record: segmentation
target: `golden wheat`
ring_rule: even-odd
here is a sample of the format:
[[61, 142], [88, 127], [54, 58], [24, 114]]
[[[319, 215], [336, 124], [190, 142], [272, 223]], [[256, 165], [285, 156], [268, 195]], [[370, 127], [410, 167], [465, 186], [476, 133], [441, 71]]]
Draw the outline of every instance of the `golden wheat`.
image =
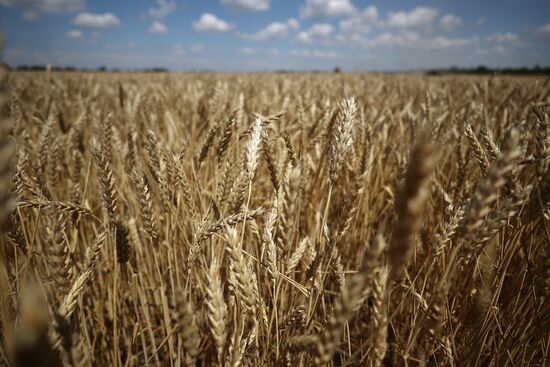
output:
[[0, 366], [176, 366], [183, 365], [264, 366], [357, 365], [380, 366], [548, 366], [550, 338], [550, 83], [535, 78], [350, 74], [156, 74], [32, 73], [0, 71]]

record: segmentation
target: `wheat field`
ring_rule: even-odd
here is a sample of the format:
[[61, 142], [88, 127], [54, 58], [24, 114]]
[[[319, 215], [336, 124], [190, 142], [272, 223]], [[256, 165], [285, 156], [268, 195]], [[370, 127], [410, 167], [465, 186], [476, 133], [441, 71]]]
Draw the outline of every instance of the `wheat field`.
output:
[[351, 74], [210, 74], [8, 73], [2, 72], [1, 112], [0, 253], [0, 365], [19, 366], [321, 366], [548, 366], [550, 350], [550, 80], [541, 78]]

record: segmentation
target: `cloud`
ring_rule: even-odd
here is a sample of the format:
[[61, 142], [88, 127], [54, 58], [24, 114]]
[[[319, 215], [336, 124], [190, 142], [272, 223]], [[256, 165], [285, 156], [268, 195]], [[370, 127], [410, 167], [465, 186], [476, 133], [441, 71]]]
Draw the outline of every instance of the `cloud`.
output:
[[343, 33], [349, 34], [356, 33], [366, 33], [370, 32], [371, 28], [375, 26], [379, 23], [379, 14], [377, 8], [374, 6], [369, 6], [361, 12], [352, 14], [348, 19], [343, 20], [339, 23], [340, 29]]
[[478, 41], [477, 37], [467, 38], [448, 38], [441, 36], [439, 36], [434, 38], [426, 40], [424, 43], [423, 47], [427, 49], [445, 49], [461, 47], [469, 46]]
[[85, 0], [0, 0], [0, 4], [6, 6], [21, 7], [27, 9], [28, 11], [54, 14], [71, 13], [84, 9], [85, 5]]
[[165, 24], [159, 21], [154, 21], [148, 30], [149, 33], [158, 33], [156, 34], [163, 33], [167, 33], [168, 31], [168, 30]]
[[120, 25], [120, 21], [113, 13], [96, 14], [85, 12], [77, 15], [71, 22], [73, 24], [84, 27], [103, 29], [106, 28], [116, 27]]
[[240, 34], [241, 37], [249, 40], [256, 41], [265, 41], [279, 39], [283, 38], [287, 36], [291, 30], [295, 30], [299, 28], [299, 24], [296, 20], [291, 18], [285, 23], [278, 22], [274, 22], [270, 24], [265, 28], [253, 34]]
[[379, 46], [390, 47], [400, 46], [401, 47], [417, 43], [421, 36], [413, 32], [408, 32], [404, 34], [395, 34], [390, 32], [386, 32], [381, 34], [370, 40], [366, 40], [366, 46], [375, 47]]
[[257, 12], [262, 11], [266, 11], [270, 9], [270, 0], [221, 0], [221, 3], [226, 6], [235, 10], [242, 11], [252, 11]]
[[484, 24], [486, 21], [486, 17], [482, 17], [478, 18], [475, 22], [476, 26], [480, 26]]
[[156, 0], [157, 6], [158, 7], [149, 8], [148, 13], [147, 13], [149, 17], [156, 19], [162, 19], [164, 18], [171, 13], [176, 9], [176, 5], [175, 1], [171, 0]]
[[5, 49], [6, 61], [11, 65], [33, 64], [74, 65], [79, 67], [96, 68], [102, 65], [106, 65], [110, 68], [130, 69], [139, 68], [139, 69], [156, 67], [160, 65], [175, 70], [181, 70], [213, 68], [215, 67], [211, 59], [202, 58], [200, 57], [192, 58], [188, 56], [179, 56], [171, 52], [163, 53], [152, 53], [137, 49], [132, 51], [124, 50], [94, 50], [84, 49], [80, 50], [57, 49], [53, 48], [45, 52], [31, 50], [13, 49]]
[[315, 41], [325, 41], [329, 39], [334, 30], [334, 28], [331, 24], [327, 23], [317, 23], [319, 24], [314, 24], [311, 28], [305, 31], [300, 32], [297, 37], [297, 41], [303, 43], [307, 44], [311, 43]]
[[[424, 48], [439, 49], [449, 47], [457, 47], [465, 42], [457, 40], [443, 37], [430, 38], [429, 26], [436, 24], [439, 13], [437, 9], [429, 7], [417, 7], [410, 11], [389, 12], [385, 20], [381, 19], [378, 9], [374, 6], [370, 6], [361, 11], [353, 14], [340, 22], [340, 33], [332, 38], [327, 44], [343, 46], [366, 47], [407, 47], [411, 45]], [[463, 24], [463, 20], [452, 14], [445, 14], [437, 23], [443, 30], [450, 31]], [[387, 31], [379, 33], [374, 37], [366, 37], [374, 29]], [[412, 32], [411, 28], [419, 28], [420, 33]], [[310, 37], [305, 37], [302, 41], [308, 41]]]
[[34, 21], [38, 19], [40, 17], [38, 13], [34, 11], [30, 10], [29, 11], [25, 11], [22, 15], [22, 19], [26, 20], [27, 21]]
[[387, 22], [388, 26], [396, 28], [406, 28], [426, 26], [433, 23], [436, 19], [439, 13], [437, 9], [429, 7], [417, 7], [409, 12], [400, 11], [398, 12], [390, 12], [388, 18]]
[[535, 31], [535, 33], [541, 36], [548, 38], [550, 38], [550, 23], [546, 23], [545, 25], [538, 27]]
[[258, 53], [259, 51], [258, 49], [248, 48], [250, 47], [246, 47], [238, 50], [236, 51], [240, 54], [250, 55], [254, 55]]
[[439, 23], [442, 28], [446, 31], [450, 32], [461, 26], [463, 23], [462, 19], [452, 14], [446, 14], [441, 18]]
[[270, 49], [261, 49], [255, 48], [245, 47], [237, 50], [236, 52], [239, 54], [250, 56], [257, 55], [270, 56], [275, 57], [279, 56], [280, 53], [278, 49], [274, 48]]
[[350, 0], [306, 0], [305, 6], [300, 8], [300, 18], [328, 18], [342, 16], [351, 14], [355, 11], [355, 7], [353, 5]]
[[504, 46], [499, 45], [495, 45], [494, 47], [482, 49], [478, 49], [474, 52], [479, 55], [488, 55], [493, 54], [500, 55], [504, 55], [508, 53], [508, 50], [503, 47]]
[[496, 33], [490, 35], [486, 37], [487, 42], [494, 43], [518, 43], [520, 39], [518, 36], [510, 32], [506, 32], [504, 33], [500, 32], [496, 32]]
[[204, 46], [203, 44], [195, 44], [190, 47], [190, 51], [193, 53], [199, 53], [203, 52], [205, 47]]
[[193, 22], [192, 26], [195, 31], [204, 32], [227, 32], [231, 30], [236, 27], [234, 25], [220, 19], [213, 14], [209, 13], [203, 13], [201, 17], [198, 21]]
[[66, 35], [67, 38], [76, 39], [80, 39], [83, 37], [83, 33], [79, 30], [71, 30], [67, 32]]
[[401, 48], [431, 50], [440, 50], [463, 47], [476, 44], [480, 41], [477, 37], [463, 38], [449, 38], [442, 36], [431, 37], [422, 35], [417, 32], [384, 32], [372, 38], [368, 38], [362, 35], [355, 35], [348, 37], [341, 35], [336, 36], [335, 39], [340, 46], [348, 46], [370, 48], [382, 47], [389, 48]]
[[334, 51], [309, 50], [307, 50], [307, 49], [305, 50], [294, 50], [290, 51], [290, 55], [293, 56], [297, 57], [316, 58], [327, 58], [331, 59], [338, 58], [342, 58], [343, 56], [338, 54]]
[[287, 24], [290, 29], [297, 30], [300, 26], [299, 22], [293, 18], [289, 18], [287, 22]]

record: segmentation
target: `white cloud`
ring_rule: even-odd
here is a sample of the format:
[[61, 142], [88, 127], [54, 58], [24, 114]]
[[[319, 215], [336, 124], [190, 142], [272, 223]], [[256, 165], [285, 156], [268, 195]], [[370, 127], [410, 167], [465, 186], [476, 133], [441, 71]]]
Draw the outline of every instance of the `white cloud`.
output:
[[480, 41], [477, 37], [465, 38], [448, 38], [443, 36], [429, 37], [413, 32], [384, 32], [372, 38], [367, 38], [362, 35], [355, 35], [352, 37], [346, 37], [339, 35], [335, 38], [339, 45], [344, 46], [348, 46], [372, 48], [380, 47], [393, 48], [409, 48], [429, 50], [440, 50], [463, 47], [476, 44]]
[[309, 50], [305, 49], [307, 50], [294, 50], [290, 51], [290, 55], [297, 57], [316, 58], [342, 58], [342, 55], [340, 55], [334, 51]]
[[441, 36], [439, 36], [434, 38], [426, 40], [423, 48], [432, 49], [446, 49], [460, 47], [468, 46], [473, 44], [477, 42], [477, 38], [473, 37], [474, 38], [448, 38]]
[[66, 35], [67, 38], [77, 39], [81, 39], [83, 37], [83, 33], [79, 30], [71, 30], [67, 32]]
[[287, 36], [291, 30], [295, 30], [299, 28], [299, 24], [296, 20], [291, 18], [285, 23], [278, 22], [274, 22], [270, 24], [265, 28], [253, 34], [241, 34], [240, 36], [246, 39], [257, 41], [265, 41], [278, 39], [283, 38]]
[[550, 38], [550, 23], [546, 23], [546, 24], [537, 28], [535, 32], [539, 35], [541, 36]]
[[504, 55], [508, 53], [508, 50], [503, 47], [504, 46], [499, 45], [495, 45], [494, 47], [482, 49], [478, 49], [474, 52], [479, 55], [488, 55], [493, 54], [500, 55]]
[[159, 21], [154, 21], [153, 23], [148, 30], [148, 32], [153, 33], [167, 33], [168, 31], [168, 30], [165, 24]]
[[193, 53], [199, 53], [203, 52], [205, 47], [204, 46], [203, 44], [195, 44], [190, 47], [190, 51]]
[[239, 52], [237, 53], [248, 55], [254, 55], [258, 53], [260, 51], [257, 49], [247, 47], [243, 48], [240, 49], [236, 51]]
[[245, 47], [237, 50], [237, 53], [241, 54], [250, 55], [256, 55], [261, 54], [266, 55], [277, 56], [280, 54], [278, 49], [274, 48], [270, 49], [263, 49], [255, 48]]
[[270, 49], [261, 49], [255, 48], [245, 47], [237, 50], [236, 52], [239, 54], [248, 55], [246, 56], [259, 55], [276, 57], [280, 54], [278, 49], [274, 48]]
[[270, 0], [221, 0], [222, 4], [235, 10], [244, 11], [266, 11], [270, 9]]
[[486, 40], [491, 43], [516, 43], [520, 40], [518, 36], [510, 32], [506, 32], [504, 33], [500, 32], [496, 32], [496, 33], [490, 35], [486, 37]]
[[297, 30], [300, 26], [299, 22], [295, 19], [293, 18], [289, 18], [286, 24], [287, 24], [289, 28], [293, 30]]
[[400, 46], [404, 46], [411, 45], [418, 42], [420, 36], [413, 32], [409, 32], [402, 34], [395, 34], [390, 32], [386, 32], [377, 36], [371, 40], [367, 40], [367, 45], [372, 47], [381, 46], [389, 47]]
[[47, 13], [55, 14], [68, 13], [72, 13], [84, 9], [85, 5], [85, 0], [0, 0], [0, 5], [22, 7], [29, 11]]
[[437, 9], [429, 7], [417, 7], [409, 12], [400, 11], [398, 12], [390, 12], [388, 18], [387, 22], [390, 27], [401, 28], [417, 27], [426, 26], [433, 23], [436, 19], [439, 13]]
[[[437, 22], [439, 13], [437, 9], [429, 7], [417, 7], [410, 11], [389, 12], [385, 20], [381, 19], [377, 7], [369, 6], [362, 11], [354, 14], [340, 22], [340, 33], [330, 40], [334, 45], [360, 47], [408, 47], [412, 46], [427, 49], [439, 49], [462, 46], [466, 43], [465, 39], [454, 39], [442, 37], [430, 37], [429, 26], [438, 24], [443, 29], [450, 31], [463, 24], [463, 20], [452, 14], [446, 14]], [[366, 37], [374, 29], [387, 30], [372, 37]], [[302, 41], [306, 42], [313, 37], [303, 37]], [[418, 33], [410, 30], [414, 28], [420, 28]]]
[[137, 68], [150, 68], [158, 66], [165, 66], [173, 70], [206, 69], [211, 69], [216, 67], [212, 59], [208, 59], [200, 57], [193, 58], [185, 55], [181, 56], [175, 54], [171, 52], [167, 53], [157, 53], [145, 52], [141, 50], [130, 51], [106, 50], [87, 50], [89, 49], [76, 50], [58, 49], [54, 48], [45, 52], [41, 52], [32, 50], [10, 49], [6, 49], [6, 61], [11, 65], [34, 64], [73, 65], [81, 67], [96, 68], [102, 65], [106, 65], [110, 68], [130, 69]]
[[156, 0], [157, 6], [158, 7], [149, 8], [148, 13], [149, 17], [156, 19], [162, 19], [164, 18], [171, 13], [176, 9], [176, 5], [175, 1], [171, 0]]
[[349, 15], [355, 11], [354, 7], [350, 0], [306, 0], [305, 6], [300, 8], [300, 18], [328, 18]]
[[343, 20], [339, 23], [341, 31], [346, 34], [359, 33], [368, 33], [375, 26], [379, 23], [379, 14], [377, 8], [374, 6], [369, 6], [359, 13], [355, 13], [347, 19]]
[[440, 26], [446, 31], [450, 32], [459, 27], [463, 24], [463, 23], [462, 19], [452, 14], [445, 14], [440, 20]]
[[476, 26], [480, 26], [484, 24], [486, 21], [486, 17], [482, 17], [478, 18], [475, 22]]
[[84, 27], [95, 28], [99, 28], [97, 29], [116, 27], [120, 25], [120, 21], [113, 13], [96, 14], [85, 12], [77, 15], [71, 22], [76, 25]]
[[358, 33], [352, 33], [344, 34], [340, 33], [340, 34], [335, 35], [331, 42], [328, 42], [327, 45], [332, 46], [339, 46], [346, 47], [361, 48], [368, 47], [371, 40], [367, 38], [366, 34]]
[[193, 22], [192, 26], [195, 31], [204, 32], [227, 32], [235, 28], [235, 26], [227, 22], [220, 19], [213, 14], [209, 13], [203, 13], [201, 17], [198, 21]]
[[39, 19], [39, 15], [37, 12], [30, 10], [29, 11], [25, 11], [22, 15], [22, 18], [27, 21], [34, 21], [38, 19]]
[[308, 44], [317, 41], [325, 41], [329, 39], [334, 30], [334, 28], [331, 24], [327, 23], [317, 23], [319, 24], [314, 24], [311, 28], [305, 31], [300, 32], [297, 37], [297, 41], [299, 42]]

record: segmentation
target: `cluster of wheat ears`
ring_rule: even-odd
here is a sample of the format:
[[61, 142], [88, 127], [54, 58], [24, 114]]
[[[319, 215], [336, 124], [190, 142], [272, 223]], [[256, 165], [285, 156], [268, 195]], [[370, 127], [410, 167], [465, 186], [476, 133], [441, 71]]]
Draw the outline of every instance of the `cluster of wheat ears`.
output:
[[238, 365], [475, 366], [548, 366], [550, 351], [550, 80], [507, 78], [305, 74], [290, 75], [1, 73], [0, 212], [0, 364], [19, 366], [123, 366]]

